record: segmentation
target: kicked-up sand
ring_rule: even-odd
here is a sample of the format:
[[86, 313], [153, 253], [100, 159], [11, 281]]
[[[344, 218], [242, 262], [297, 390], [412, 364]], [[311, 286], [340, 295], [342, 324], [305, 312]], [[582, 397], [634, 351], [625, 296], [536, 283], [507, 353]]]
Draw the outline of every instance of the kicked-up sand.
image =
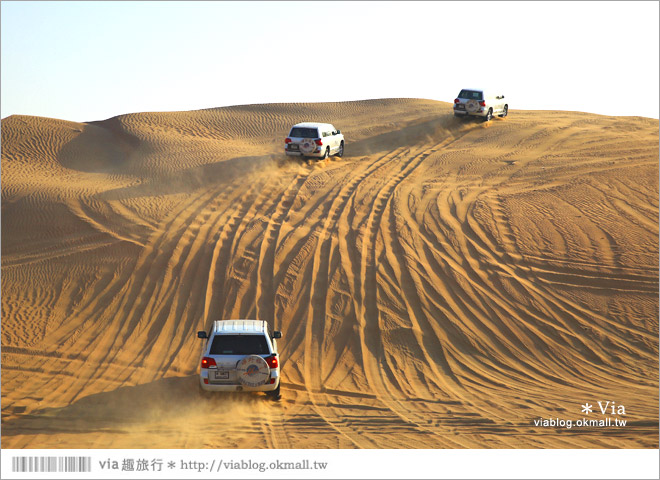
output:
[[[2, 120], [2, 447], [14, 448], [658, 448], [658, 119], [550, 111], [514, 111], [489, 123], [453, 118], [450, 104], [413, 98], [337, 103], [252, 105], [187, 112], [130, 114], [99, 122], [81, 123], [15, 115]], [[196, 377], [201, 345], [195, 334], [216, 319], [262, 318], [284, 334], [279, 344], [283, 378], [281, 402], [268, 401], [262, 394], [197, 395]], [[292, 124], [303, 121], [332, 122], [346, 137], [346, 156], [307, 163], [283, 157], [283, 140]], [[613, 425], [577, 425], [576, 421], [608, 419]], [[572, 420], [571, 429], [551, 423]]]

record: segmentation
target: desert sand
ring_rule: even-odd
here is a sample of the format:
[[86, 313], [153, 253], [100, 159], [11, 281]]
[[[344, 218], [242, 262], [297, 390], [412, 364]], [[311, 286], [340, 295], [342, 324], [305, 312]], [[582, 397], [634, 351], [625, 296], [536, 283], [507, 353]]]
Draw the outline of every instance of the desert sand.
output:
[[[186, 112], [129, 114], [98, 122], [81, 123], [16, 115], [2, 120], [2, 448], [658, 448], [658, 120], [639, 117], [611, 117], [576, 112], [515, 110], [490, 122], [454, 120], [449, 103], [414, 99], [388, 99], [337, 103], [251, 105]], [[214, 319], [261, 318], [281, 332], [282, 400], [274, 403], [262, 395], [230, 394], [207, 399], [197, 395], [196, 378], [201, 344], [195, 335]], [[346, 137], [346, 156], [308, 163], [283, 158], [283, 140], [292, 124], [302, 121], [332, 122]], [[581, 404], [590, 403], [597, 410], [588, 418], [601, 418], [597, 401], [625, 406], [626, 427], [551, 428], [534, 425], [537, 419], [582, 419]]]

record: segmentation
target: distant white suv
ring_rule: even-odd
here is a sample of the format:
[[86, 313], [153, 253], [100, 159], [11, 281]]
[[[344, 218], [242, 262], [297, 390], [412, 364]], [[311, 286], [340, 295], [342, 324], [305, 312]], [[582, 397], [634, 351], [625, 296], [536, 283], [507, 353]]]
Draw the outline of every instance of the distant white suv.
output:
[[506, 117], [508, 113], [508, 104], [506, 103], [504, 95], [494, 95], [481, 89], [463, 89], [454, 101], [454, 116], [458, 117], [477, 116], [483, 117], [485, 121], [490, 121], [495, 114], [501, 117]]
[[199, 387], [201, 392], [233, 392], [238, 391], [263, 392], [274, 398], [280, 398], [280, 363], [278, 355], [276, 339], [281, 338], [281, 332], [275, 331], [270, 334], [267, 322], [258, 320], [226, 320], [214, 322], [209, 332], [201, 331], [197, 333], [198, 338], [206, 340], [202, 349], [200, 367]]
[[342, 157], [344, 152], [344, 137], [339, 130], [336, 130], [333, 125], [326, 123], [318, 123], [307, 122], [294, 125], [285, 141], [285, 154], [291, 156], [302, 156], [317, 157], [324, 159], [331, 155]]

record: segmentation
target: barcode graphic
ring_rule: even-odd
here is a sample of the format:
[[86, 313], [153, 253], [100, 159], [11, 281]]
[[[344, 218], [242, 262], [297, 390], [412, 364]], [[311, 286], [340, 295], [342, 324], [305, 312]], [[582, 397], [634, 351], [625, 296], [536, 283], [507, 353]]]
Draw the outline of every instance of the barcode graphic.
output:
[[12, 472], [91, 472], [91, 457], [65, 457], [43, 456], [23, 456], [19, 457], [12, 457]]

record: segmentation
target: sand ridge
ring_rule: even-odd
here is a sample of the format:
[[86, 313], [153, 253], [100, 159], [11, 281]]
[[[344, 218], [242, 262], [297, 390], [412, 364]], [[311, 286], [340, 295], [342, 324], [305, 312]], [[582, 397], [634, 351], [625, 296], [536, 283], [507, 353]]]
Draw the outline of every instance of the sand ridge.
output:
[[[2, 447], [139, 448], [658, 448], [658, 121], [640, 117], [610, 117], [574, 112], [514, 111], [489, 123], [454, 119], [449, 104], [421, 99], [384, 99], [339, 103], [250, 105], [185, 112], [129, 114], [98, 122], [79, 123], [16, 115], [2, 120]], [[283, 400], [277, 404], [245, 394], [199, 399], [195, 386], [200, 344], [194, 333], [214, 319], [260, 318], [282, 331]], [[300, 121], [328, 121], [343, 131], [347, 144], [345, 158], [307, 163], [283, 159], [282, 146], [289, 127]], [[580, 418], [580, 404], [600, 400], [625, 404], [629, 425], [623, 430], [590, 428], [568, 431], [533, 426], [538, 417]]]

